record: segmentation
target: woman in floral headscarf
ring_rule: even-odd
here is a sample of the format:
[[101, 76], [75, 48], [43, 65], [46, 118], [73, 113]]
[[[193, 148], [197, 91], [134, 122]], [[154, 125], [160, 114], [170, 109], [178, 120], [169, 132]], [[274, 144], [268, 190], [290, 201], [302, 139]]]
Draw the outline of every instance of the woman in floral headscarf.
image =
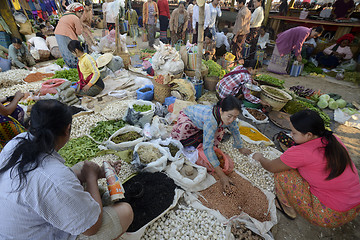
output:
[[68, 49], [68, 45], [71, 40], [78, 40], [78, 36], [82, 34], [83, 28], [80, 19], [82, 15], [84, 10], [84, 6], [79, 3], [74, 3], [67, 6], [67, 10], [63, 16], [60, 19], [54, 33], [62, 56], [67, 66], [71, 68], [76, 68], [78, 60]]
[[324, 51], [317, 54], [317, 59], [320, 65], [325, 66], [323, 67], [333, 68], [337, 67], [340, 63], [344, 61], [349, 60], [353, 57], [353, 54], [349, 46], [354, 39], [354, 36], [351, 34], [346, 34], [337, 40], [336, 44], [334, 44], [325, 49]]

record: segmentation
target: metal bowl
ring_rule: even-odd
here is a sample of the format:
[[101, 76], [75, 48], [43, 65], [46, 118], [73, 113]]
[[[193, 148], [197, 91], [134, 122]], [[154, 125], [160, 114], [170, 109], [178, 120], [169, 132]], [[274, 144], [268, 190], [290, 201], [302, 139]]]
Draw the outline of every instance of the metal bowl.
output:
[[262, 90], [259, 86], [248, 83], [246, 83], [245, 86], [247, 88], [250, 90], [252, 95], [255, 96], [259, 97]]

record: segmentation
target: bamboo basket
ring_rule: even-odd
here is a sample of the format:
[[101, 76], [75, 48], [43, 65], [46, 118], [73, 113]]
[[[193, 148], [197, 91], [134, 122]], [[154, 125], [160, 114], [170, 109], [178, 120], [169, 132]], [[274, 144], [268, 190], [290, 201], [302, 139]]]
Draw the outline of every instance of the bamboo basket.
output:
[[[288, 101], [292, 100], [292, 98], [289, 94], [284, 91], [273, 87], [261, 85], [260, 87], [262, 90], [260, 95], [260, 99], [269, 103], [273, 108], [272, 110], [276, 111], [280, 111], [286, 104]], [[284, 98], [272, 94], [268, 91], [267, 90], [270, 89], [274, 89], [277, 91], [278, 91], [284, 95]]]
[[165, 102], [165, 98], [171, 96], [171, 90], [169, 85], [167, 84], [160, 84], [158, 83], [154, 80], [152, 80], [152, 82], [154, 86], [154, 100], [160, 102], [160, 103], [164, 103]]
[[124, 64], [125, 69], [128, 69], [131, 64], [130, 54], [128, 53], [124, 53], [122, 52], [118, 54], [122, 59]]
[[208, 76], [204, 77], [204, 88], [207, 90], [211, 91], [215, 91], [217, 83], [219, 82], [219, 77], [213, 76]]

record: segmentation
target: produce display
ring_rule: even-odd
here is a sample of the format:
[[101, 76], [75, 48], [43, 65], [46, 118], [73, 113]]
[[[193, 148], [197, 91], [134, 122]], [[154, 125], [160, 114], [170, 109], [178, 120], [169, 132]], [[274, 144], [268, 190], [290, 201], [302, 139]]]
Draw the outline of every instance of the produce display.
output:
[[208, 60], [208, 61], [203, 60], [203, 62], [208, 68], [208, 76], [220, 77], [219, 78], [219, 79], [223, 78], [223, 77], [226, 73], [224, 69], [218, 64], [212, 60]]
[[303, 72], [317, 74], [317, 75], [320, 74], [321, 76], [325, 76], [321, 74], [324, 72], [323, 71], [322, 68], [318, 67], [316, 67], [313, 63], [309, 62], [307, 62], [304, 66]]
[[134, 110], [138, 112], [145, 112], [151, 110], [151, 105], [145, 105], [147, 104], [142, 105], [134, 104], [133, 107]]
[[261, 81], [270, 85], [273, 86], [281, 88], [284, 88], [283, 83], [284, 85], [284, 81], [282, 80], [280, 80], [276, 78], [266, 74], [260, 74], [262, 75], [257, 75], [255, 78], [255, 80]]
[[112, 141], [117, 144], [119, 143], [133, 141], [141, 137], [141, 136], [138, 132], [132, 131], [125, 133], [112, 138]]
[[360, 84], [360, 72], [350, 72], [346, 71], [344, 74], [344, 80], [347, 81], [356, 83]]
[[154, 161], [155, 161], [161, 157], [162, 157], [162, 154], [158, 148], [151, 146], [140, 146], [137, 150], [137, 152], [141, 161], [141, 162], [146, 163], [150, 163]]
[[308, 97], [312, 96], [315, 92], [314, 90], [309, 88], [305, 88], [304, 86], [298, 85], [297, 86], [293, 86], [289, 88], [290, 90], [294, 91], [295, 94], [301, 97]]
[[54, 76], [51, 78], [54, 79], [59, 78], [66, 79], [72, 82], [78, 82], [79, 80], [78, 72], [77, 69], [68, 69], [70, 70], [66, 70], [56, 71]]
[[345, 100], [341, 99], [341, 96], [334, 95], [334, 98], [331, 98], [331, 96], [327, 94], [324, 94], [319, 97], [319, 101], [317, 102], [317, 106], [322, 109], [324, 109], [327, 107], [333, 110], [337, 109], [338, 108], [344, 108], [347, 104], [347, 102]]
[[162, 145], [160, 146], [167, 147], [168, 147], [173, 158], [174, 157], [175, 157], [176, 154], [179, 150], [179, 148], [171, 143], [168, 145]]
[[55, 64], [59, 65], [62, 69], [65, 64], [64, 60], [62, 59], [64, 58], [58, 58], [55, 62]]
[[277, 98], [282, 99], [287, 99], [287, 97], [281, 92], [275, 89], [271, 88], [266, 88], [266, 90], [265, 91]]
[[100, 150], [97, 144], [88, 137], [87, 136], [83, 136], [83, 137], [71, 139], [72, 140], [68, 141], [64, 147], [60, 149], [58, 153], [65, 159], [65, 165], [70, 167], [74, 165], [79, 162], [83, 161], [88, 160], [96, 156], [96, 154], [101, 151]]
[[45, 78], [50, 78], [54, 76], [54, 74], [52, 73], [45, 73], [35, 72], [37, 73], [32, 73], [27, 76], [24, 80], [26, 82], [34, 82], [43, 80]]
[[260, 121], [266, 119], [266, 115], [258, 110], [250, 108], [246, 108], [246, 109], [255, 119]]
[[125, 126], [125, 121], [121, 120], [110, 120], [106, 121], [103, 121], [97, 122], [96, 126], [92, 128], [90, 132], [90, 136], [95, 140], [99, 142], [101, 142], [108, 139], [108, 138], [118, 130]]

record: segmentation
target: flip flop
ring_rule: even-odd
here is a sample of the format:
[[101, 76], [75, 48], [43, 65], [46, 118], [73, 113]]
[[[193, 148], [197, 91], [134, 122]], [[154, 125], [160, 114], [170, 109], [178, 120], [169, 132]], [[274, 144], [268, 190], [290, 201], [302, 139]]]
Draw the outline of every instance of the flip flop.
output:
[[276, 208], [284, 214], [288, 219], [293, 220], [296, 218], [296, 214], [294, 215], [293, 215], [290, 213], [286, 212], [286, 211], [283, 207], [280, 201], [276, 195], [275, 200], [275, 202]]

